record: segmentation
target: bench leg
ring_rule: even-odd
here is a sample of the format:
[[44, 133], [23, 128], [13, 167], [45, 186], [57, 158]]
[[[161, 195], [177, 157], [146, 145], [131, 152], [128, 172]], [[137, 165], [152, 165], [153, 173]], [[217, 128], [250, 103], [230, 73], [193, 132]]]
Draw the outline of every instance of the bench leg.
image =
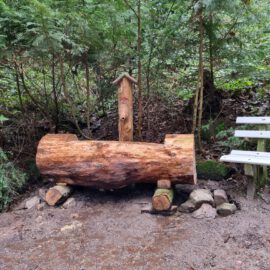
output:
[[246, 164], [245, 165], [245, 173], [247, 177], [247, 199], [249, 200], [253, 200], [256, 192], [256, 185], [258, 177], [258, 167], [254, 165]]
[[[258, 181], [257, 182], [257, 187], [260, 188], [264, 188], [267, 183], [268, 175], [267, 166], [258, 166], [257, 177]], [[257, 151], [261, 152], [265, 152], [266, 150], [267, 144], [267, 140], [265, 139], [258, 139], [257, 146]], [[265, 125], [259, 125], [259, 130], [262, 131], [266, 130], [269, 128]]]
[[257, 184], [258, 188], [264, 188], [267, 183], [268, 178], [268, 174], [267, 167], [265, 166], [261, 166], [259, 167], [258, 168], [258, 182]]
[[247, 176], [247, 199], [249, 200], [253, 200], [256, 192], [256, 181], [253, 177]]

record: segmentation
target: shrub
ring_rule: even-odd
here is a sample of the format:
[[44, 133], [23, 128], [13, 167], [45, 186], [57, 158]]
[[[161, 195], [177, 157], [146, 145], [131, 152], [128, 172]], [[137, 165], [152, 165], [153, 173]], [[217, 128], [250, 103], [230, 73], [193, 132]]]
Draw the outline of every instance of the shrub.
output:
[[25, 173], [22, 172], [22, 171], [15, 167], [15, 166], [12, 162], [8, 160], [7, 156], [0, 147], [0, 211], [3, 211], [6, 207], [12, 200], [19, 190], [21, 190], [25, 183], [27, 178]]
[[209, 179], [213, 180], [217, 180], [217, 181], [225, 179], [229, 176], [231, 169], [227, 166], [214, 160], [207, 160], [205, 161], [199, 161], [197, 164], [197, 172], [198, 178], [207, 180]]

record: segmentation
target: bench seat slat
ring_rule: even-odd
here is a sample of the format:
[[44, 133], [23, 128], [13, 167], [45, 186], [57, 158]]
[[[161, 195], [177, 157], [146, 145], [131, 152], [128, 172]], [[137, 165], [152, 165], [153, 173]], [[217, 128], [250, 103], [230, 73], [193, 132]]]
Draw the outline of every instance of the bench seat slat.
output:
[[235, 155], [229, 154], [231, 155], [225, 155], [220, 158], [221, 161], [226, 162], [241, 163], [245, 164], [262, 165], [270, 166], [270, 158], [268, 157], [260, 157], [243, 155]]
[[269, 139], [270, 137], [270, 131], [263, 131], [247, 130], [235, 130], [235, 137], [250, 138], [256, 138]]
[[238, 124], [270, 124], [270, 117], [237, 117], [236, 122]]

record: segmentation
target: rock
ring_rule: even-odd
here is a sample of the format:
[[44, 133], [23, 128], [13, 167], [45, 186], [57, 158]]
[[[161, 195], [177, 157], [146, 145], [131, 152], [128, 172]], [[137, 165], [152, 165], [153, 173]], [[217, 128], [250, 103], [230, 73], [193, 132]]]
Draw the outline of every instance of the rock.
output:
[[46, 189], [45, 188], [41, 188], [38, 190], [38, 194], [40, 198], [42, 201], [47, 201], [45, 200], [46, 194]]
[[25, 206], [26, 202], [24, 201], [20, 202], [14, 209], [15, 211], [20, 210], [25, 210], [26, 208], [26, 204]]
[[216, 181], [208, 180], [198, 180], [197, 182], [198, 188], [203, 189], [207, 189], [211, 191], [215, 190], [216, 189], [220, 189], [220, 187], [221, 183]]
[[46, 203], [44, 202], [42, 202], [36, 205], [36, 209], [39, 211], [43, 211], [46, 206]]
[[76, 206], [76, 202], [75, 198], [71, 197], [72, 198], [68, 198], [62, 206], [62, 207], [66, 209], [75, 207]]
[[40, 198], [37, 196], [36, 196], [32, 197], [33, 198], [27, 200], [25, 203], [25, 208], [27, 209], [31, 209], [35, 207], [36, 207], [36, 205], [40, 203]]
[[41, 223], [43, 219], [43, 217], [42, 216], [38, 216], [35, 220], [37, 223]]
[[78, 213], [74, 213], [69, 216], [73, 219], [78, 219], [79, 218], [79, 214]]
[[270, 204], [270, 195], [269, 191], [265, 192], [264, 190], [263, 192], [259, 193], [259, 195], [261, 198], [266, 204]]
[[176, 192], [179, 193], [183, 193], [190, 194], [196, 187], [195, 185], [183, 184], [176, 184], [175, 187]]
[[213, 205], [214, 205], [214, 200], [212, 196], [212, 194], [209, 190], [205, 189], [197, 189], [193, 191], [192, 191], [189, 197], [189, 199], [195, 206], [197, 210], [203, 203], [207, 203]]
[[227, 203], [228, 202], [228, 198], [226, 192], [222, 189], [218, 189], [214, 191], [214, 201], [216, 206], [218, 206], [224, 203]]
[[235, 213], [237, 209], [235, 205], [236, 204], [228, 203], [224, 203], [218, 206], [217, 207], [217, 213], [222, 216], [227, 216]]
[[179, 206], [178, 211], [186, 213], [190, 213], [196, 210], [196, 208], [193, 202], [189, 200], [187, 200], [187, 201], [183, 203]]
[[210, 204], [206, 203], [203, 203], [200, 208], [195, 211], [192, 213], [192, 217], [199, 219], [206, 218], [210, 219], [214, 219], [215, 218], [217, 213], [215, 208], [213, 208]]
[[75, 222], [71, 222], [73, 223], [68, 225], [63, 226], [60, 230], [62, 231], [60, 232], [69, 232], [77, 229], [78, 228], [82, 227], [82, 223], [78, 221], [73, 221]]

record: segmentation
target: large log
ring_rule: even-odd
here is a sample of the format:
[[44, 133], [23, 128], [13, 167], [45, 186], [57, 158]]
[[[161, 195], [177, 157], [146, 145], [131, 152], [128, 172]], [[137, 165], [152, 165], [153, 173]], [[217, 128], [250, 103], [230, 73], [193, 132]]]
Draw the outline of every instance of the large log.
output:
[[[174, 183], [181, 183], [196, 184], [196, 177], [194, 151], [194, 140], [193, 135], [168, 135], [164, 144], [129, 142], [105, 141], [79, 141], [75, 135], [63, 134], [48, 134], [42, 138], [38, 146], [36, 160], [37, 166], [42, 176], [50, 178], [57, 182], [66, 183], [72, 185], [78, 185], [109, 189], [120, 188], [133, 183], [155, 183], [160, 179], [167, 179]], [[182, 137], [183, 144], [180, 143]]]

